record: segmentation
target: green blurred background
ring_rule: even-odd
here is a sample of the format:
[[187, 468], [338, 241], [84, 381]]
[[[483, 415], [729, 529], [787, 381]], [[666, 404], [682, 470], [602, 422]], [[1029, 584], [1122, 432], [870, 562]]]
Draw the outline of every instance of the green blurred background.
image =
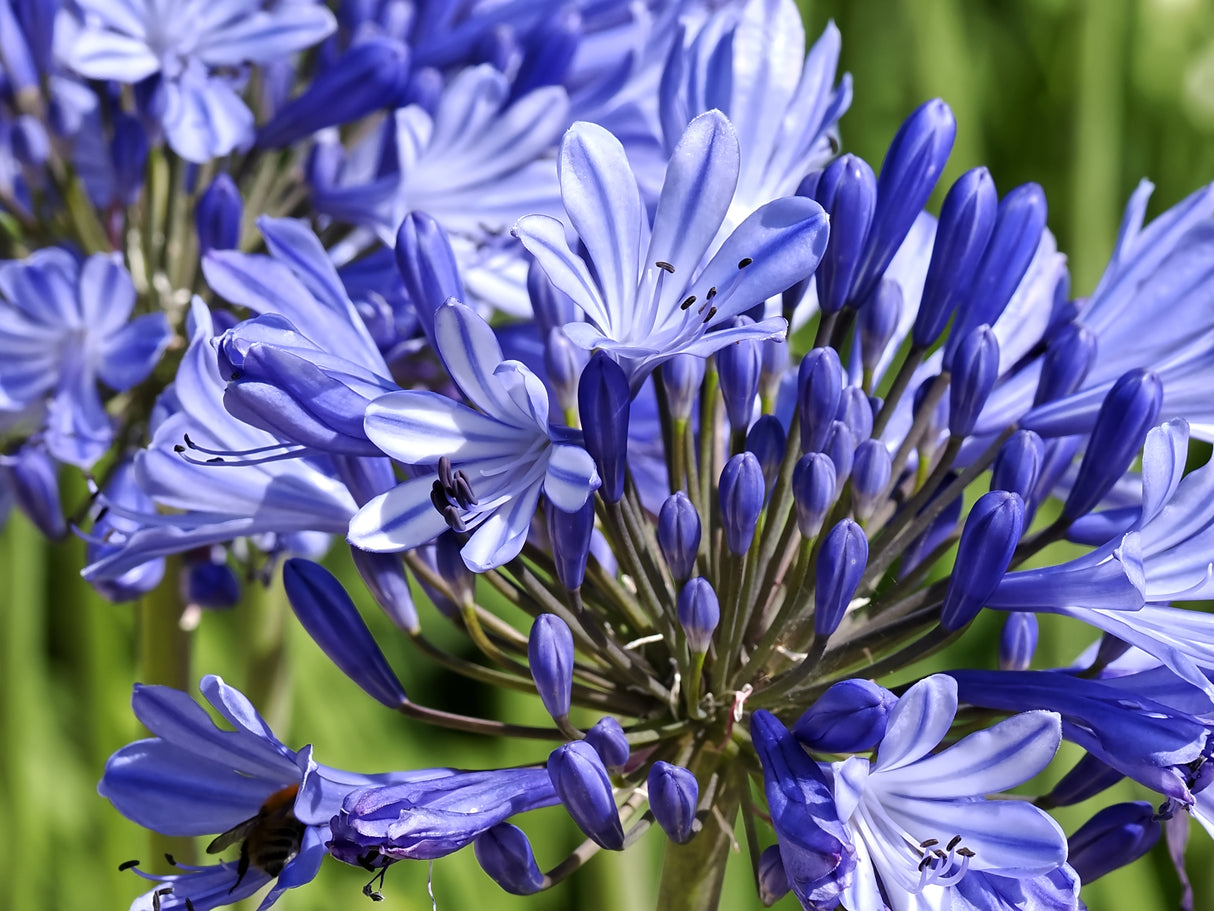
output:
[[[942, 186], [973, 165], [987, 164], [1002, 192], [1030, 179], [1044, 185], [1050, 204], [1049, 224], [1071, 261], [1073, 294], [1087, 295], [1098, 280], [1129, 194], [1143, 176], [1156, 182], [1151, 216], [1214, 177], [1214, 8], [1205, 0], [1023, 0], [1016, 2], [840, 0], [804, 4], [810, 40], [833, 18], [843, 33], [842, 67], [854, 76], [855, 100], [842, 123], [843, 147], [879, 166], [886, 145], [904, 116], [925, 98], [942, 96], [956, 111], [959, 136]], [[136, 607], [102, 602], [77, 577], [83, 550], [78, 541], [48, 548], [20, 515], [12, 517], [0, 541], [0, 577], [8, 580], [9, 601], [0, 608], [0, 743], [0, 819], [7, 821], [8, 843], [0, 855], [0, 909], [125, 909], [144, 886], [132, 873], [117, 873], [118, 863], [162, 850], [97, 796], [94, 786], [108, 754], [140, 735], [129, 711], [130, 684], [138, 677]], [[237, 686], [249, 687], [287, 745], [314, 744], [319, 761], [364, 771], [433, 766], [487, 767], [535, 761], [544, 748], [438, 732], [399, 718], [369, 699], [329, 664], [269, 594], [238, 610], [206, 615], [195, 637], [191, 667], [173, 659], [182, 674], [218, 673]], [[600, 855], [568, 882], [544, 895], [523, 900], [502, 894], [479, 870], [469, 851], [433, 864], [433, 893], [438, 909], [469, 908], [486, 901], [496, 908], [650, 908], [654, 903], [662, 838], [655, 830], [627, 855]], [[439, 707], [541, 723], [534, 701], [441, 678], [371, 609], [366, 614], [410, 692]], [[1091, 908], [1174, 909], [1179, 891], [1161, 848], [1146, 861], [1084, 889]], [[284, 911], [367, 908], [363, 872], [327, 861], [317, 882], [282, 899]], [[581, 840], [558, 811], [549, 810], [523, 819], [542, 867], [552, 866]], [[430, 908], [427, 864], [402, 862], [388, 873], [384, 911]], [[1040, 665], [1066, 662], [1092, 638], [1086, 631], [1054, 625], [1044, 627]], [[940, 666], [988, 665], [996, 622], [979, 623]], [[1200, 909], [1214, 901], [1209, 841], [1195, 825], [1190, 861]], [[757, 908], [746, 859], [739, 854], [732, 863], [723, 908]], [[1060, 819], [1069, 833], [1095, 809], [1083, 807]], [[285, 630], [285, 654], [266, 648], [280, 624]], [[84, 499], [79, 488], [67, 500], [69, 510]], [[1154, 799], [1127, 786], [1126, 799]], [[437, 616], [425, 616], [429, 631], [442, 627]]]

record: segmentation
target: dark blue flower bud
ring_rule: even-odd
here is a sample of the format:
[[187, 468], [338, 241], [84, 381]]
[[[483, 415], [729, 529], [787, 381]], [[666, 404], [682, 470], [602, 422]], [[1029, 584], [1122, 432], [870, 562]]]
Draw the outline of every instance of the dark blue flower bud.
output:
[[201, 255], [213, 250], [237, 249], [239, 245], [243, 205], [241, 195], [232, 178], [225, 172], [220, 172], [198, 199], [195, 214], [195, 219]]
[[585, 448], [594, 460], [602, 484], [598, 492], [606, 503], [616, 503], [622, 497], [625, 483], [627, 442], [631, 398], [627, 376], [615, 361], [602, 351], [595, 351], [581, 377], [578, 393], [580, 418], [585, 435]]
[[813, 197], [830, 217], [830, 234], [827, 246], [815, 274], [820, 308], [824, 314], [836, 313], [849, 303], [851, 292], [865, 249], [865, 243], [873, 218], [877, 195], [877, 183], [871, 167], [863, 160], [850, 153], [833, 160], [822, 173], [815, 188]]
[[851, 753], [867, 751], [876, 746], [885, 735], [887, 719], [898, 699], [893, 693], [870, 680], [848, 679], [832, 685], [802, 715], [792, 727], [793, 735], [810, 750], [835, 753]]
[[920, 305], [912, 330], [912, 341], [916, 347], [927, 348], [940, 336], [959, 303], [969, 296], [973, 279], [994, 227], [998, 203], [996, 188], [987, 168], [979, 167], [966, 172], [952, 186], [943, 203]]
[[625, 733], [618, 720], [611, 716], [605, 716], [586, 732], [585, 741], [593, 747], [608, 770], [612, 772], [620, 770], [627, 764], [630, 754], [630, 746]]
[[1163, 402], [1163, 385], [1156, 373], [1143, 369], [1136, 369], [1126, 373], [1116, 381], [1106, 396], [1098, 414], [1072, 488], [1063, 507], [1063, 516], [1073, 519], [1083, 515], [1093, 509], [1124, 474], [1143, 444], [1147, 433], [1157, 420]]
[[761, 396], [774, 399], [788, 371], [789, 361], [789, 346], [784, 339], [771, 339], [760, 342], [761, 362], [759, 391]]
[[697, 654], [706, 654], [711, 646], [712, 636], [720, 621], [720, 610], [717, 596], [711, 584], [701, 576], [689, 579], [680, 592], [677, 603], [677, 614], [679, 622], [685, 634], [690, 651]]
[[546, 335], [556, 328], [581, 319], [580, 314], [571, 297], [555, 287], [537, 261], [532, 260], [528, 270], [527, 281], [527, 288], [536, 322], [542, 333]]
[[58, 479], [58, 466], [43, 446], [29, 443], [12, 456], [0, 456], [0, 465], [7, 469], [11, 479], [14, 497], [19, 508], [44, 536], [52, 540], [62, 539], [67, 533], [68, 528], [61, 503]]
[[588, 498], [581, 508], [571, 513], [558, 509], [548, 501], [546, 513], [554, 563], [558, 578], [563, 586], [571, 591], [579, 589], [583, 583], [595, 521], [594, 504], [593, 498]]
[[757, 877], [759, 895], [764, 906], [769, 907], [785, 895], [791, 890], [781, 854], [779, 845], [775, 844], [763, 849], [759, 859]]
[[468, 568], [461, 552], [465, 542], [462, 536], [451, 529], [439, 535], [434, 541], [434, 558], [435, 568], [447, 584], [451, 597], [457, 606], [467, 606], [475, 603], [476, 574]]
[[719, 483], [720, 506], [726, 542], [731, 552], [736, 555], [742, 555], [749, 549], [765, 497], [765, 486], [761, 468], [757, 459], [752, 453], [744, 452], [731, 458], [722, 470]]
[[609, 850], [622, 850], [624, 843], [624, 832], [614, 798], [613, 789], [603, 762], [593, 747], [584, 741], [574, 741], [560, 746], [550, 754], [547, 764], [548, 773], [553, 786], [570, 816], [584, 833], [599, 846]]
[[395, 553], [375, 553], [352, 547], [350, 551], [356, 568], [376, 602], [397, 627], [411, 634], [420, 632], [420, 624], [401, 557]]
[[[758, 341], [746, 340], [727, 345], [716, 352], [715, 358], [720, 381], [720, 388], [730, 425], [735, 430], [745, 430], [750, 424], [758, 389], [761, 366], [761, 353]], [[734, 326], [752, 325], [754, 321], [749, 316], [739, 316], [733, 322]]]
[[815, 605], [814, 625], [816, 637], [828, 637], [836, 630], [862, 579], [867, 563], [869, 550], [866, 536], [860, 526], [850, 519], [844, 519], [832, 528], [823, 539], [816, 564]]
[[837, 500], [847, 482], [850, 478], [854, 464], [856, 445], [855, 438], [850, 429], [841, 421], [832, 421], [822, 451], [830, 457], [835, 468], [836, 476], [835, 500]]
[[567, 77], [583, 34], [581, 17], [575, 9], [565, 7], [542, 19], [535, 32], [527, 36], [527, 46], [512, 82], [511, 98], [516, 99], [531, 91], [545, 86], [563, 84]]
[[1097, 343], [1096, 335], [1079, 323], [1069, 323], [1050, 339], [1045, 353], [1041, 360], [1041, 371], [1034, 399], [1034, 407], [1069, 395], [1079, 389], [1095, 360]]
[[208, 553], [204, 558], [188, 560], [184, 568], [185, 603], [207, 609], [225, 609], [233, 607], [240, 602], [241, 595], [241, 582], [232, 568], [222, 556], [218, 560], [212, 559]]
[[874, 422], [872, 402], [862, 388], [851, 384], [842, 389], [836, 417], [849, 427], [857, 443], [868, 440], [871, 436]]
[[8, 0], [0, 9], [0, 61], [3, 65], [0, 69], [0, 79], [7, 76], [15, 95], [22, 90], [33, 89], [32, 95], [37, 96], [40, 79], [39, 73], [40, 69], [17, 16], [12, 0]]
[[1126, 777], [1124, 773], [1110, 766], [1094, 754], [1088, 753], [1082, 756], [1072, 769], [1063, 776], [1047, 797], [1051, 806], [1069, 806], [1085, 801], [1118, 783]]
[[289, 601], [300, 623], [331, 661], [367, 693], [381, 703], [393, 709], [408, 701], [404, 690], [349, 596], [335, 577], [321, 565], [299, 558], [287, 560], [283, 567], [283, 584]]
[[798, 406], [800, 419], [802, 452], [824, 451], [828, 433], [837, 413], [843, 386], [843, 372], [838, 355], [832, 348], [815, 348], [804, 356], [798, 370]]
[[851, 476], [852, 498], [852, 510], [858, 521], [863, 522], [870, 518], [883, 500], [889, 489], [892, 471], [891, 456], [883, 443], [878, 440], [866, 440], [856, 448]]
[[809, 453], [799, 460], [794, 470], [792, 487], [797, 515], [798, 528], [802, 536], [808, 539], [817, 535], [836, 498], [836, 470], [833, 461], [824, 453]]
[[1045, 196], [1040, 186], [1033, 182], [1013, 189], [1000, 202], [993, 231], [970, 287], [970, 293], [958, 311], [955, 323], [945, 346], [944, 363], [949, 364], [961, 339], [981, 324], [993, 325], [1006, 308], [1035, 255], [1045, 228], [1047, 211]]
[[550, 882], [539, 869], [528, 839], [521, 829], [509, 823], [499, 823], [477, 837], [474, 842], [474, 853], [483, 870], [507, 893], [519, 895], [530, 895], [549, 887]]
[[1045, 457], [1045, 445], [1040, 436], [1029, 430], [1018, 430], [1001, 447], [993, 464], [990, 489], [1017, 493], [1027, 502], [1030, 498], [1039, 477]]
[[464, 292], [454, 254], [445, 231], [434, 219], [423, 213], [411, 212], [404, 219], [397, 232], [395, 251], [397, 267], [404, 285], [406, 296], [413, 306], [428, 338], [434, 342], [433, 323], [435, 310], [449, 298], [464, 299]]
[[1038, 639], [1038, 622], [1034, 613], [1023, 611], [1008, 613], [1001, 632], [999, 647], [999, 666], [1000, 670], [1019, 671], [1027, 670], [1031, 665]]
[[677, 355], [663, 363], [660, 370], [660, 375], [666, 395], [672, 418], [676, 420], [686, 420], [690, 418], [704, 377], [706, 363], [704, 358], [692, 355]]
[[359, 41], [331, 66], [315, 77], [305, 91], [281, 107], [257, 135], [256, 144], [262, 148], [283, 148], [323, 128], [351, 122], [381, 108], [391, 108], [400, 103], [409, 80], [409, 50], [401, 43], [386, 37], [372, 36]]
[[859, 311], [857, 325], [860, 343], [861, 363], [864, 371], [871, 373], [875, 370], [898, 325], [903, 310], [904, 300], [901, 285], [893, 279], [883, 278], [876, 286], [873, 292], [862, 305]]
[[955, 119], [947, 104], [938, 98], [923, 104], [908, 117], [895, 136], [884, 159], [877, 184], [877, 203], [868, 236], [866, 254], [852, 289], [852, 299], [861, 300], [868, 296], [888, 266], [931, 194], [950, 154], [956, 131]]
[[655, 820], [671, 840], [677, 844], [683, 844], [689, 841], [697, 828], [695, 815], [699, 796], [698, 784], [694, 774], [687, 769], [662, 761], [656, 761], [650, 769], [647, 780], [650, 806]]
[[1126, 802], [1103, 808], [1068, 839], [1068, 861], [1085, 886], [1106, 874], [1129, 864], [1146, 854], [1159, 840], [1162, 828], [1152, 805], [1144, 802]]
[[135, 202], [143, 185], [149, 146], [146, 130], [138, 118], [124, 113], [119, 113], [114, 116], [113, 138], [110, 150], [115, 182], [114, 191], [117, 201], [124, 205], [130, 205]]
[[683, 581], [691, 577], [695, 569], [695, 564], [701, 537], [701, 522], [693, 504], [683, 491], [677, 491], [665, 500], [659, 513], [657, 531], [657, 539], [664, 558], [676, 581]]
[[570, 709], [574, 659], [574, 646], [572, 634], [567, 624], [558, 616], [551, 614], [541, 614], [534, 622], [531, 628], [528, 641], [528, 657], [531, 674], [541, 699], [546, 709], [555, 720], [567, 718]]
[[768, 491], [774, 483], [787, 448], [787, 436], [783, 426], [776, 416], [768, 414], [758, 417], [746, 435], [745, 450], [754, 454], [759, 462]]
[[981, 325], [966, 335], [957, 348], [952, 361], [952, 376], [949, 389], [949, 433], [958, 438], [967, 436], [972, 432], [978, 417], [997, 379], [999, 367], [999, 345], [993, 332], [988, 325]]
[[586, 350], [573, 344], [562, 328], [554, 328], [546, 336], [544, 350], [544, 364], [547, 377], [557, 405], [563, 412], [572, 412], [576, 406], [578, 381], [588, 359]]
[[999, 584], [1007, 570], [1021, 535], [1024, 509], [1023, 501], [1018, 494], [1002, 491], [991, 491], [980, 497], [970, 512], [961, 533], [956, 559], [942, 608], [941, 625], [948, 630], [959, 630], [974, 617]]

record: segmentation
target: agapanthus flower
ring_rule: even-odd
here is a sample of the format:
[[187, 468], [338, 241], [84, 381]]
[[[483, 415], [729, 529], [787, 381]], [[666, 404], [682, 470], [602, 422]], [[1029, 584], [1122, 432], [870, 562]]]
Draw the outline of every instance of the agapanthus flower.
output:
[[147, 377], [172, 337], [164, 313], [148, 313], [131, 318], [136, 300], [134, 283], [118, 259], [96, 253], [82, 262], [65, 250], [47, 247], [25, 260], [0, 263], [0, 426], [42, 430], [47, 450], [59, 461], [90, 469], [113, 442], [113, 425], [102, 401], [99, 382], [115, 392], [125, 391]]
[[740, 165], [738, 139], [729, 121], [717, 110], [695, 117], [675, 147], [652, 223], [646, 214], [622, 144], [596, 124], [576, 123], [562, 143], [559, 161], [562, 197], [584, 255], [574, 254], [568, 245], [563, 224], [546, 216], [529, 216], [519, 221], [513, 231], [542, 266], [550, 281], [582, 310], [588, 322], [567, 324], [565, 331], [574, 344], [611, 353], [625, 369], [634, 392], [659, 364], [679, 354], [707, 355], [737, 340], [781, 338], [787, 327], [780, 317], [730, 328], [730, 320], [812, 273], [826, 244], [826, 219], [816, 202], [792, 196], [766, 203], [741, 223], [715, 251], [717, 234], [732, 202]]
[[186, 693], [166, 687], [137, 685], [131, 702], [137, 718], [156, 736], [125, 746], [110, 757], [98, 789], [124, 815], [140, 825], [164, 834], [184, 836], [221, 835], [249, 823], [274, 827], [268, 840], [283, 840], [283, 848], [256, 856], [245, 844], [238, 859], [202, 867], [182, 866], [177, 874], [139, 874], [157, 885], [131, 906], [136, 909], [192, 909], [202, 911], [242, 900], [269, 884], [274, 884], [258, 908], [271, 907], [285, 890], [312, 881], [326, 852], [330, 821], [349, 793], [367, 787], [405, 780], [428, 773], [354, 774], [315, 763], [310, 746], [297, 752], [283, 746], [244, 695], [213, 675], [202, 679], [200, 688], [208, 703], [233, 729], [219, 728], [200, 705]]
[[88, 79], [109, 79], [132, 85], [156, 76], [161, 97], [155, 107], [170, 147], [184, 159], [201, 163], [250, 143], [253, 135], [253, 115], [239, 95], [237, 75], [246, 64], [266, 63], [315, 45], [334, 30], [337, 21], [323, 4], [311, 2], [276, 3], [268, 6], [256, 0], [226, 0], [220, 3], [198, 0], [170, 3], [101, 2], [87, 0], [61, 12], [55, 28], [56, 52], [69, 68]]
[[438, 466], [438, 480], [428, 473], [416, 476], [366, 504], [350, 523], [349, 540], [355, 546], [376, 552], [414, 548], [431, 540], [447, 528], [472, 532], [462, 552], [468, 567], [480, 572], [511, 560], [521, 549], [542, 491], [557, 507], [571, 512], [579, 508], [600, 482], [592, 460], [576, 442], [574, 433], [549, 426], [547, 393], [541, 381], [519, 362], [505, 360], [490, 327], [466, 306], [450, 300], [435, 311], [434, 322], [436, 349], [452, 379], [473, 407], [431, 392], [393, 392], [374, 401], [367, 409], [366, 434], [387, 454], [409, 466]]

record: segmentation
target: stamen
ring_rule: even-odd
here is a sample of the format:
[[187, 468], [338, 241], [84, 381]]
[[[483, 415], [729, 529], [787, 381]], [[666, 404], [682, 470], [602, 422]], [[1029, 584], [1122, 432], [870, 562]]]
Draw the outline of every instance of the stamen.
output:
[[173, 894], [173, 889], [170, 885], [156, 890], [152, 893], [152, 907], [153, 911], [161, 911], [162, 906], [161, 901], [161, 896]]
[[478, 504], [478, 500], [473, 491], [468, 477], [462, 469], [453, 471], [450, 459], [444, 455], [438, 462], [438, 479], [433, 482], [430, 497], [431, 503], [444, 518], [450, 528], [458, 532], [466, 531], [466, 527], [459, 514], [461, 510], [465, 510]]
[[656, 261], [655, 266], [670, 274], [674, 274], [676, 268], [671, 264], [664, 261]]
[[140, 860], [136, 859], [133, 859], [122, 862], [118, 867], [118, 871], [122, 872], [136, 867], [140, 864]]
[[[231, 457], [241, 457], [271, 452], [284, 449], [297, 447], [297, 444], [285, 443], [277, 443], [265, 446], [243, 450], [216, 449], [205, 447], [192, 440], [188, 434], [183, 434], [185, 448], [208, 455]], [[185, 450], [179, 445], [174, 447], [174, 450], [180, 452]]]
[[717, 287], [715, 286], [710, 287], [705, 296], [707, 300], [712, 300], [717, 294]]
[[687, 310], [695, 303], [697, 299], [696, 295], [689, 295], [680, 305], [680, 310]]
[[165, 852], [164, 857], [168, 865], [172, 867], [177, 867], [178, 865], [176, 860], [174, 856], [170, 853]]
[[744, 257], [739, 261], [738, 266], [739, 269], [743, 269], [747, 267], [753, 263], [753, 259], [750, 257]]
[[384, 880], [388, 867], [385, 865], [363, 886], [363, 894], [375, 902], [379, 902], [384, 900], [384, 896], [381, 891], [373, 889], [374, 884], [378, 879], [381, 890], [384, 885]]
[[718, 307], [712, 306], [707, 312], [705, 316], [702, 321], [705, 324], [709, 323], [715, 316], [718, 311]]

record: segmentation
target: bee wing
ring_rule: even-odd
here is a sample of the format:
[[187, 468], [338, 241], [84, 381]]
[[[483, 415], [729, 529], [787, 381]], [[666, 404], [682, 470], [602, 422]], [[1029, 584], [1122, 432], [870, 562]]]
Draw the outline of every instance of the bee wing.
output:
[[216, 854], [235, 844], [244, 841], [253, 830], [260, 816], [255, 816], [241, 822], [225, 832], [215, 837], [205, 850], [209, 854]]

